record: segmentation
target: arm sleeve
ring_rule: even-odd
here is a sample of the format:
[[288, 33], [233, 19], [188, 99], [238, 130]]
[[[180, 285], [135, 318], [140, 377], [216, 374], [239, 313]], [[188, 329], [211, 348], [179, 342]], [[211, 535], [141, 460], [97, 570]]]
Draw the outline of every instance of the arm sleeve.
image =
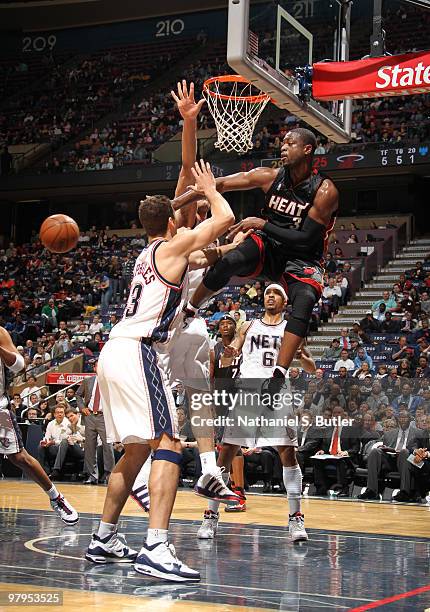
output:
[[304, 254], [309, 254], [309, 250], [317, 247], [324, 238], [326, 231], [326, 226], [315, 221], [307, 216], [301, 230], [290, 229], [282, 228], [270, 222], [266, 222], [262, 229], [267, 235], [281, 242], [285, 243], [295, 251]]

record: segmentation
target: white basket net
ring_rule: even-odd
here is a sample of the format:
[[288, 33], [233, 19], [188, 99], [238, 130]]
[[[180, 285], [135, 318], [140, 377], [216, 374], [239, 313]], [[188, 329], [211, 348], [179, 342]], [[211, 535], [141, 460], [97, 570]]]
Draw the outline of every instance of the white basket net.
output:
[[268, 95], [261, 92], [255, 93], [255, 87], [247, 80], [237, 76], [229, 76], [210, 79], [204, 83], [203, 93], [215, 122], [217, 133], [217, 140], [214, 145], [218, 150], [241, 154], [245, 153], [253, 148], [252, 136], [259, 117], [270, 99]]

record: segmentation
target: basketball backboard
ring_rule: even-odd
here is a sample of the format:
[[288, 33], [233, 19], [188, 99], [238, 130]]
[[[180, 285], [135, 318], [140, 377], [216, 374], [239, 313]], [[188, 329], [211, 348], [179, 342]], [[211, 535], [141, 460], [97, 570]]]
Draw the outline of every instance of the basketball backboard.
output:
[[227, 62], [237, 73], [247, 78], [257, 87], [271, 96], [277, 107], [286, 109], [334, 142], [341, 143], [349, 142], [349, 121], [350, 107], [349, 103], [335, 105], [331, 108], [303, 95], [300, 79], [294, 68], [308, 66], [317, 61], [339, 59], [348, 59], [349, 22], [343, 21], [346, 26], [342, 31], [339, 27], [340, 4], [335, 0], [283, 0], [257, 3], [250, 6], [250, 0], [229, 0]]

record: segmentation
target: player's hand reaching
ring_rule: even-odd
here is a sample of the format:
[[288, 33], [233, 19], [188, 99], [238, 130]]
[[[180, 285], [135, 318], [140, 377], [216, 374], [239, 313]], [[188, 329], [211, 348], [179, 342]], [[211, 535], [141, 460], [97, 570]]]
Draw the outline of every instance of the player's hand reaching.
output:
[[194, 166], [191, 171], [195, 180], [195, 184], [188, 187], [192, 190], [197, 193], [208, 196], [216, 192], [216, 182], [209, 163], [201, 159], [199, 163], [196, 161]]
[[266, 222], [265, 220], [260, 218], [254, 217], [249, 217], [237, 223], [231, 227], [227, 236], [228, 239], [233, 239], [237, 233], [242, 232], [246, 232], [254, 230], [261, 230], [264, 226]]
[[238, 353], [238, 350], [232, 345], [228, 345], [224, 348], [223, 357], [228, 358], [233, 358], [237, 357]]
[[202, 98], [199, 102], [195, 103], [194, 92], [194, 83], [191, 81], [188, 91], [186, 79], [177, 83], [177, 95], [172, 89], [171, 94], [177, 105], [180, 113], [184, 120], [195, 120], [197, 117], [206, 99]]
[[241, 231], [240, 231], [235, 235], [231, 243], [237, 247], [253, 232], [253, 229], [251, 229], [245, 232]]

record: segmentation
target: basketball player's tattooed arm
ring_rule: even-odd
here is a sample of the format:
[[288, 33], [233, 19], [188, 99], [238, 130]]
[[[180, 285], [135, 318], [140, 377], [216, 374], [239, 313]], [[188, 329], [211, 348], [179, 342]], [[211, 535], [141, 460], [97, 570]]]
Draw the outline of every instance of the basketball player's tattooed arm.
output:
[[232, 227], [228, 237], [234, 236], [237, 231], [246, 231], [252, 228], [262, 230], [269, 236], [293, 248], [295, 252], [307, 255], [312, 248], [317, 245], [325, 235], [326, 229], [338, 207], [339, 194], [335, 186], [331, 180], [325, 179], [315, 196], [313, 204], [304, 222], [301, 230], [283, 228], [272, 223], [259, 218], [253, 217], [243, 220]]
[[[224, 177], [220, 177], [216, 179], [216, 188], [219, 193], [231, 191], [241, 191], [259, 188], [266, 192], [270, 187], [276, 177], [278, 170], [266, 167], [260, 167], [247, 172], [242, 172]], [[202, 192], [193, 191], [191, 188], [183, 194], [175, 198], [172, 202], [174, 210], [177, 210], [197, 200], [202, 196]]]
[[246, 338], [247, 333], [252, 322], [247, 320], [241, 327], [239, 331], [233, 340], [230, 345], [226, 346], [223, 353], [221, 357], [221, 366], [226, 367], [230, 366], [235, 358], [239, 355], [241, 351]]
[[24, 368], [24, 360], [21, 354], [19, 353], [14, 344], [9, 333], [2, 327], [0, 327], [0, 357], [8, 369], [10, 369], [13, 373], [17, 373]]
[[[197, 150], [197, 117], [205, 101], [204, 98], [197, 103], [195, 102], [194, 93], [194, 83], [191, 81], [188, 91], [187, 82], [185, 80], [177, 83], [177, 94], [173, 91], [170, 92], [177, 105], [180, 114], [183, 120], [182, 139], [181, 137], [182, 163], [181, 168], [175, 192], [175, 197], [183, 194], [194, 179], [191, 170], [195, 163]], [[197, 201], [193, 205], [177, 211], [175, 216], [178, 227], [192, 227], [195, 225], [197, 208]]]

